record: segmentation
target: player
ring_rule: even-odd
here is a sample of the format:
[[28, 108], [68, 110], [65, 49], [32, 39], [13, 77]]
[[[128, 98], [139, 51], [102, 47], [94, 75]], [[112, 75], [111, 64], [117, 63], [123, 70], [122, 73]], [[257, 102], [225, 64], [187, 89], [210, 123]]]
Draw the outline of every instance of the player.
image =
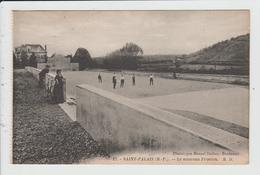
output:
[[153, 75], [152, 73], [149, 78], [150, 82], [150, 86], [152, 86], [154, 84], [154, 80]]
[[112, 78], [113, 88], [114, 89], [116, 89], [117, 79], [116, 80], [116, 76], [115, 72]]
[[122, 73], [121, 75], [120, 88], [123, 88], [124, 86], [125, 79]]

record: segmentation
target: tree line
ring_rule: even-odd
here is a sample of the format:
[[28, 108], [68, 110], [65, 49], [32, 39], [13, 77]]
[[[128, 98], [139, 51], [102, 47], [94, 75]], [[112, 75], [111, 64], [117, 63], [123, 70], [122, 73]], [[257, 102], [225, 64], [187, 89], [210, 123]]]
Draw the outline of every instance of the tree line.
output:
[[129, 42], [131, 43], [126, 43], [123, 47], [119, 49], [114, 51], [106, 56], [103, 63], [105, 68], [114, 69], [133, 69], [131, 70], [137, 69], [138, 65], [138, 60], [142, 58], [143, 54], [143, 51], [141, 47], [136, 44]]
[[[138, 60], [142, 58], [143, 54], [143, 51], [141, 47], [136, 44], [135, 44], [131, 42], [125, 44], [122, 48], [116, 50], [108, 54], [104, 57], [104, 61], [102, 65], [101, 65], [94, 60], [92, 58], [90, 54], [87, 49], [83, 48], [78, 48], [74, 55], [75, 56], [69, 55], [65, 56], [70, 58], [70, 62], [75, 63], [79, 63], [79, 70], [83, 70], [87, 68], [95, 68], [100, 67], [110, 69], [137, 69], [138, 65]], [[21, 54], [20, 59], [16, 59], [15, 53], [13, 53], [14, 67], [15, 68], [23, 68], [27, 66], [37, 67], [37, 59], [35, 53], [33, 53], [28, 58], [28, 54], [25, 52], [27, 51], [22, 51]], [[47, 55], [44, 62], [47, 63], [48, 60]]]

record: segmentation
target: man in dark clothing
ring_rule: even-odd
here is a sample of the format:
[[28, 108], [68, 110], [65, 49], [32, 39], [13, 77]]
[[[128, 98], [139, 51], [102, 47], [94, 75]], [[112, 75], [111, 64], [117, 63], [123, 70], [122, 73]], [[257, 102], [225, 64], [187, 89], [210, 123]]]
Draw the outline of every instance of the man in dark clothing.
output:
[[154, 83], [153, 79], [153, 75], [151, 74], [149, 78], [150, 82], [150, 86], [153, 85], [153, 81]]
[[46, 66], [44, 69], [43, 68], [39, 74], [39, 87], [43, 87], [45, 79], [47, 73], [49, 73], [49, 67], [51, 66], [47, 65]]
[[102, 78], [100, 74], [99, 73], [98, 78], [99, 83], [102, 83]]
[[116, 88], [116, 84], [117, 82], [115, 72], [112, 79], [113, 85], [114, 90]]
[[132, 79], [132, 85], [135, 86], [135, 74], [133, 74]]

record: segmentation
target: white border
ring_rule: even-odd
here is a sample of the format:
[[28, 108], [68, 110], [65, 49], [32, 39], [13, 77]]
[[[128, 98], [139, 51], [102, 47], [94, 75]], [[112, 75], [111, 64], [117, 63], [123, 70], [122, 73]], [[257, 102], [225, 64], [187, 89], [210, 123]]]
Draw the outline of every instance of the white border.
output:
[[[92, 1], [88, 2], [2, 2], [0, 8], [0, 20], [1, 24], [0, 37], [0, 68], [1, 72], [0, 77], [1, 83], [0, 100], [1, 106], [0, 110], [1, 122], [1, 174], [5, 175], [9, 174], [13, 175], [17, 174], [24, 175], [35, 174], [39, 175], [54, 174], [75, 174], [79, 175], [92, 174], [111, 174], [109, 173], [130, 175], [137, 174], [147, 174], [151, 175], [156, 174], [206, 174], [229, 175], [234, 174], [238, 175], [251, 174], [255, 174], [260, 171], [260, 167], [256, 164], [260, 161], [260, 139], [258, 139], [260, 119], [256, 114], [260, 114], [260, 109], [256, 104], [260, 104], [259, 97], [260, 80], [257, 76], [260, 72], [257, 66], [260, 66], [260, 49], [256, 48], [260, 46], [260, 36], [259, 38], [260, 26], [259, 20], [260, 14], [260, 1], [255, 0], [217, 1], [151, 1], [129, 1], [121, 2], [117, 1], [111, 2]], [[10, 164], [11, 160], [11, 153], [9, 148], [12, 144], [10, 139], [12, 135], [11, 131], [12, 111], [12, 61], [11, 57], [12, 53], [12, 10], [209, 10], [212, 9], [217, 9], [221, 10], [226, 9], [249, 9], [251, 13], [250, 52], [250, 141], [250, 161], [249, 165], [215, 165], [150, 165], [14, 165]]]

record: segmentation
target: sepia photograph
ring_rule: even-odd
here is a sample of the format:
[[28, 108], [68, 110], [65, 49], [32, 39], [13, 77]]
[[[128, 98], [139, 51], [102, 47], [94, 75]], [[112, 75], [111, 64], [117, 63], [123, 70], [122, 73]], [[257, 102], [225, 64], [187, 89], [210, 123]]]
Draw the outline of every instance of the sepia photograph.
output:
[[250, 10], [245, 10], [14, 10], [12, 25], [13, 48], [12, 52], [13, 62], [13, 106], [11, 158], [13, 164], [166, 164], [221, 165], [240, 164], [245, 165], [249, 163], [249, 120], [250, 24]]

